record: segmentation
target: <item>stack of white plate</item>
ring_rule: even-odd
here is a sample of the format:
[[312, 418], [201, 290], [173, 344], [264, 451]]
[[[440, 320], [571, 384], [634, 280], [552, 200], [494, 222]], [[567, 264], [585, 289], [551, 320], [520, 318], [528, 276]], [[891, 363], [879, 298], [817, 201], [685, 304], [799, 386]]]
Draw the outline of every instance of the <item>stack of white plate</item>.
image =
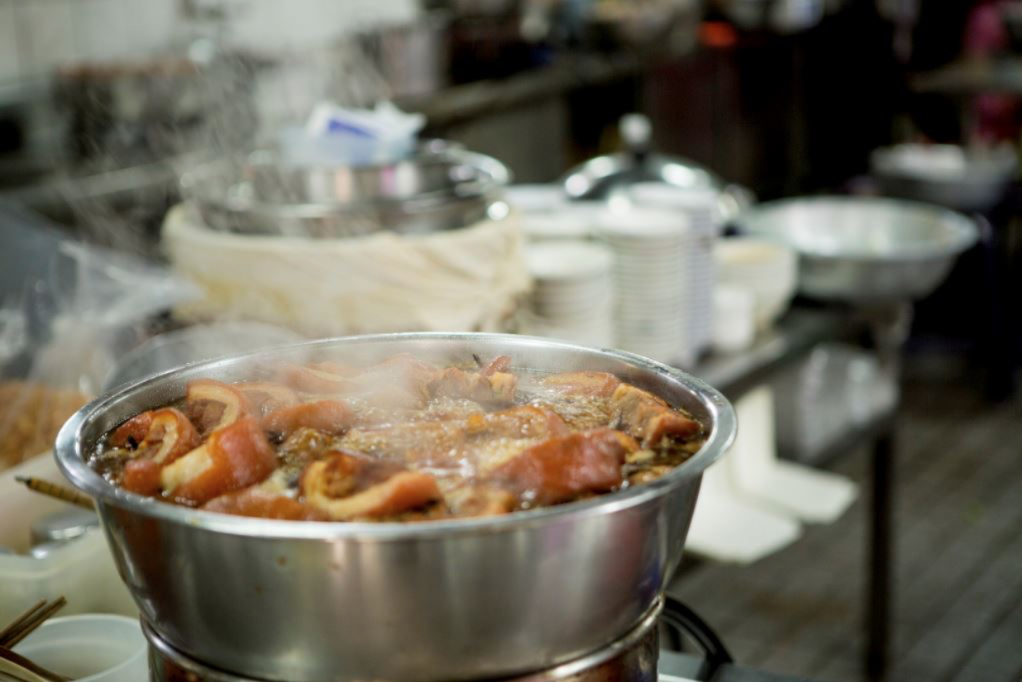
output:
[[714, 247], [721, 230], [721, 224], [717, 217], [719, 194], [716, 190], [705, 188], [681, 188], [661, 183], [637, 183], [630, 188], [630, 197], [634, 206], [674, 211], [686, 217], [691, 230], [698, 236], [691, 244], [685, 255], [683, 266], [689, 276], [689, 292], [687, 324], [688, 342], [694, 348], [697, 355], [710, 348], [713, 342], [714, 316], [714, 294], [716, 279]]
[[768, 241], [744, 237], [719, 241], [716, 247], [715, 254], [719, 282], [726, 286], [744, 289], [752, 294], [755, 300], [755, 318], [757, 330], [763, 331], [769, 328], [788, 308], [796, 290], [798, 277], [798, 265], [797, 254], [789, 247]]
[[616, 294], [615, 301], [615, 317], [617, 328], [617, 345], [623, 349], [683, 367], [692, 365], [699, 352], [690, 333], [690, 321], [694, 314], [691, 297], [692, 279], [687, 263], [699, 237], [690, 227], [687, 218], [678, 212], [659, 209], [632, 208], [605, 214], [601, 219], [600, 236], [614, 252]]
[[570, 241], [546, 241], [529, 247], [525, 256], [534, 284], [527, 311], [521, 315], [522, 331], [529, 334], [557, 338], [595, 346], [612, 346], [614, 342], [613, 307], [613, 255], [609, 249], [598, 244]]

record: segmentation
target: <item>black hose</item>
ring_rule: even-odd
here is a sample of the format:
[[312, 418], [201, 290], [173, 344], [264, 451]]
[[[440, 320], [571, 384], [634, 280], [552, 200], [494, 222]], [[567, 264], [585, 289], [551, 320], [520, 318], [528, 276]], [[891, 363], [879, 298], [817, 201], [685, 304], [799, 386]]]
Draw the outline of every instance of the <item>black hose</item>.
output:
[[674, 650], [680, 651], [680, 633], [686, 634], [703, 649], [711, 678], [720, 666], [726, 664], [733, 664], [733, 658], [720, 638], [704, 620], [688, 607], [672, 596], [665, 596], [665, 602], [661, 617], [661, 623], [667, 627], [668, 640]]

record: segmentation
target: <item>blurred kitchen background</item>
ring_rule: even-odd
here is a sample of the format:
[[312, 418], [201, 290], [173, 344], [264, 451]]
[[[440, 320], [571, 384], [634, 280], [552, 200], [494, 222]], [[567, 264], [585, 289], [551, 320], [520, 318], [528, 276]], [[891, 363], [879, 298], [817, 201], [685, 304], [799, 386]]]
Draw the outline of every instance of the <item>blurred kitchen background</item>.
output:
[[[1022, 468], [1018, 459], [1022, 405], [1016, 391], [1020, 316], [1018, 156], [1022, 123], [1022, 1], [997, 0], [0, 0], [0, 450], [0, 467], [37, 467], [61, 422], [83, 401], [134, 378], [187, 361], [317, 336], [424, 329], [522, 332], [635, 351], [681, 367], [722, 389], [739, 407], [743, 435], [728, 461], [707, 475], [689, 541], [690, 555], [671, 589], [719, 631], [740, 669], [822, 680], [1018, 680], [1022, 674]], [[4, 478], [0, 501], [18, 505], [14, 483]], [[24, 529], [0, 527], [0, 543]]]
[[[769, 198], [835, 187], [868, 170], [868, 152], [931, 123], [913, 121], [907, 79], [915, 52], [900, 56], [894, 48], [913, 39], [919, 19], [911, 3], [825, 0], [740, 0], [713, 5], [697, 0], [669, 2], [414, 2], [403, 0], [334, 3], [300, 0], [285, 7], [264, 1], [156, 0], [124, 5], [113, 0], [5, 0], [0, 6], [0, 102], [3, 106], [3, 187], [35, 187], [54, 173], [74, 172], [101, 159], [120, 166], [190, 149], [187, 133], [226, 108], [233, 109], [219, 128], [226, 144], [277, 124], [283, 116], [304, 116], [310, 102], [326, 97], [356, 103], [389, 94], [403, 107], [428, 115], [428, 132], [461, 142], [508, 163], [518, 182], [552, 181], [576, 162], [616, 147], [616, 123], [623, 114], [639, 109], [650, 117], [658, 150], [682, 154]], [[950, 137], [960, 132], [954, 110], [947, 104], [942, 128], [927, 133]], [[961, 17], [947, 15], [939, 25], [961, 26]]]

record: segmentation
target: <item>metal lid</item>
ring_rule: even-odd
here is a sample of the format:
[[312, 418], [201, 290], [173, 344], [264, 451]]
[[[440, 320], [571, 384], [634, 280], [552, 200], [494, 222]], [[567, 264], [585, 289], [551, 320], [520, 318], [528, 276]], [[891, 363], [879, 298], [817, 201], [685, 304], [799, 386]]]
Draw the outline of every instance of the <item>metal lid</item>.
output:
[[682, 189], [712, 190], [718, 193], [718, 218], [725, 223], [730, 222], [755, 201], [753, 194], [743, 187], [728, 183], [705, 167], [685, 158], [665, 155], [650, 152], [651, 127], [647, 118], [637, 114], [631, 114], [622, 118], [620, 129], [627, 151], [596, 157], [570, 170], [561, 181], [568, 196], [575, 200], [607, 200], [616, 193], [626, 191], [631, 186], [642, 183], [659, 183]]
[[653, 154], [643, 155], [630, 152], [622, 152], [609, 155], [596, 157], [570, 170], [562, 180], [566, 192], [572, 199], [606, 199], [614, 192], [637, 183], [658, 182], [677, 187], [723, 190], [727, 184], [706, 168], [684, 158]]

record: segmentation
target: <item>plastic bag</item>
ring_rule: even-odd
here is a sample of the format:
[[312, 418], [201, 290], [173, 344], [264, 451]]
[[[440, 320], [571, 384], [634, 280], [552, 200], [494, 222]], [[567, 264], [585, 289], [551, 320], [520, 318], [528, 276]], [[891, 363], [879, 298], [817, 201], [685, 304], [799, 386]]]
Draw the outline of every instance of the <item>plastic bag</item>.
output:
[[289, 127], [282, 130], [278, 138], [283, 159], [292, 164], [314, 164], [375, 165], [395, 162], [413, 153], [418, 133], [426, 122], [422, 114], [406, 114], [388, 102], [381, 102], [373, 109], [357, 109], [342, 107], [332, 103], [322, 103], [315, 107], [304, 128]]
[[0, 206], [0, 224], [5, 240], [0, 267], [7, 275], [0, 284], [0, 470], [9, 467], [47, 450], [63, 422], [88, 399], [97, 395], [120, 355], [153, 333], [154, 319], [177, 304], [198, 295], [196, 286], [167, 269], [136, 257], [77, 242], [29, 213]]

